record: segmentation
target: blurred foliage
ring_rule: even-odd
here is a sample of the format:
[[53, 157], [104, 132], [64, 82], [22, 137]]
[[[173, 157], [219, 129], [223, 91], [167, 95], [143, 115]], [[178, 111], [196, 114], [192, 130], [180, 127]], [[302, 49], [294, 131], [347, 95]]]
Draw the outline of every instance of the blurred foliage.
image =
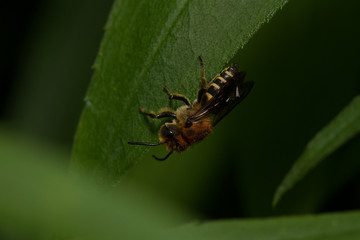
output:
[[360, 129], [360, 96], [358, 96], [336, 116], [336, 118], [317, 134], [307, 145], [304, 151], [299, 158], [294, 164], [276, 191], [273, 201], [273, 205], [275, 206], [281, 198], [283, 194], [293, 187], [296, 183], [304, 177], [310, 170], [316, 166], [329, 155], [350, 139], [359, 133]]
[[353, 212], [338, 214], [327, 214], [314, 216], [287, 217], [263, 219], [239, 220], [233, 220], [211, 221], [198, 225], [194, 224], [190, 224], [177, 230], [178, 234], [187, 239], [192, 236], [197, 235], [198, 239], [204, 238], [205, 239], [247, 239], [245, 240], [290, 239], [325, 240], [340, 239], [353, 240], [358, 239], [360, 232], [360, 214], [358, 210]]
[[157, 198], [143, 189], [132, 186], [121, 186], [121, 195], [104, 188], [98, 188], [93, 181], [77, 176], [70, 176], [64, 167], [59, 166], [59, 158], [66, 158], [62, 150], [56, 147], [36, 141], [20, 134], [3, 134], [0, 138], [0, 157], [1, 161], [0, 176], [0, 229], [9, 235], [13, 235], [27, 239], [65, 239], [79, 236], [83, 239], [161, 239], [160, 231], [181, 224], [186, 218], [185, 210], [181, 211], [167, 202]]
[[105, 188], [97, 188], [92, 180], [77, 176], [70, 176], [54, 157], [59, 158], [65, 157], [60, 150], [55, 147], [45, 144], [48, 148], [44, 150], [44, 144], [20, 135], [6, 134], [0, 137], [0, 155], [2, 166], [0, 170], [0, 230], [7, 235], [25, 239], [75, 239], [109, 239], [212, 239], [269, 239], [329, 239], [328, 236], [335, 236], [345, 240], [358, 238], [360, 234], [360, 212], [354, 212], [313, 216], [291, 217], [251, 220], [231, 220], [208, 222], [203, 224], [193, 223], [181, 227], [177, 227], [192, 218], [186, 211], [158, 197], [139, 186], [123, 184], [117, 187], [121, 194]]
[[[359, 239], [359, 212], [264, 219], [260, 217], [285, 214], [317, 213], [358, 209], [360, 200], [359, 154], [360, 136], [355, 136], [331, 154], [287, 193], [275, 210], [271, 208], [272, 198], [281, 181], [315, 134], [325, 127], [360, 91], [359, 71], [360, 35], [358, 10], [360, 5], [357, 1], [319, 0], [291, 1], [254, 35], [242, 50], [230, 46], [239, 42], [225, 42], [233, 37], [222, 33], [239, 30], [230, 14], [219, 32], [208, 31], [195, 46], [198, 52], [189, 53], [166, 46], [157, 50], [172, 49], [151, 74], [155, 77], [136, 91], [136, 99], [125, 113], [133, 117], [125, 121], [142, 131], [135, 139], [117, 135], [91, 147], [118, 146], [119, 141], [155, 141], [160, 123], [140, 117], [137, 106], [155, 110], [169, 104], [161, 88], [165, 83], [173, 91], [183, 93], [193, 99], [198, 88], [200, 71], [196, 56], [204, 53], [208, 80], [232, 61], [248, 72], [247, 80], [256, 81], [255, 87], [247, 99], [216, 127], [213, 134], [190, 150], [159, 163], [150, 158], [152, 154], [161, 155], [165, 153], [162, 147], [150, 149], [131, 146], [138, 162], [118, 180], [122, 183], [103, 188], [90, 180], [67, 175], [65, 167], [69, 160], [68, 154], [91, 73], [90, 67], [94, 60], [111, 1], [43, 1], [28, 5], [20, 11], [6, 10], [3, 15], [19, 13], [3, 21], [6, 36], [2, 40], [6, 57], [2, 57], [2, 76], [0, 118], [8, 124], [0, 129], [0, 237], [8, 239], [54, 238], [65, 239], [93, 234], [93, 238], [146, 238], [167, 239], [190, 235], [195, 239], [223, 236], [251, 239]], [[143, 45], [151, 46], [158, 43], [151, 36], [162, 35], [163, 24], [169, 29], [172, 20], [179, 16], [186, 17], [200, 9], [193, 7], [179, 15], [162, 16], [182, 6], [168, 1], [158, 9], [159, 27], [155, 34], [146, 29], [146, 12], [138, 24], [145, 25], [133, 29], [137, 42], [114, 42], [114, 51], [110, 53], [116, 59], [119, 48], [127, 48], [130, 61], [119, 67], [117, 62], [107, 62], [106, 69], [117, 69], [111, 76], [117, 93], [128, 90], [126, 83], [134, 66], [141, 70], [143, 66], [142, 55], [132, 55], [133, 51]], [[168, 221], [177, 226], [192, 219], [236, 218], [258, 218], [239, 220], [188, 224], [183, 227], [161, 232], [169, 227]], [[198, 17], [202, 21], [212, 21], [219, 12], [236, 10], [228, 4], [219, 3], [218, 7], [212, 6], [213, 12], [201, 12]], [[113, 126], [121, 124], [118, 117], [120, 105], [111, 105]], [[121, 17], [131, 20], [132, 14], [124, 6]], [[94, 122], [98, 130], [111, 131], [99, 122]], [[145, 1], [138, 4], [138, 11], [149, 3]], [[199, 44], [209, 38], [215, 40], [205, 45]], [[218, 44], [230, 47], [219, 52]], [[120, 157], [115, 154], [110, 156], [114, 163]], [[13, 132], [26, 132], [29, 136], [25, 137]], [[165, 70], [156, 76], [156, 69]], [[61, 147], [54, 147], [51, 142], [56, 142]], [[32, 137], [43, 138], [39, 143]], [[197, 31], [205, 32], [207, 26]], [[120, 32], [124, 36], [130, 32]], [[150, 38], [156, 42], [146, 42]]]

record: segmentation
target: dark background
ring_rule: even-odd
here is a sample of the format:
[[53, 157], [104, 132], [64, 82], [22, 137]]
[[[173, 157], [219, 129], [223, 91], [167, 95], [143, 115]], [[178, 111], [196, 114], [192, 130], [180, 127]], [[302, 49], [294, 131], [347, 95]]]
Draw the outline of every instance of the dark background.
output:
[[[271, 199], [276, 187], [311, 138], [360, 92], [360, 28], [359, 3], [355, 1], [303, 1], [290, 1], [269, 23], [264, 25], [244, 49], [232, 59], [248, 72], [247, 78], [256, 82], [255, 88], [241, 107], [237, 109], [218, 126], [212, 137], [180, 156], [176, 156], [163, 165], [151, 160], [150, 153], [127, 175], [127, 179], [145, 184], [156, 192], [192, 209], [200, 216], [207, 218], [254, 217], [282, 214], [339, 211], [359, 208], [360, 196], [359, 158], [360, 140], [359, 136], [352, 139], [329, 157], [287, 195], [276, 210], [271, 208]], [[3, 6], [2, 23], [3, 34], [1, 40], [2, 46], [0, 94], [0, 124], [11, 131], [18, 132], [59, 146], [70, 155], [75, 130], [83, 105], [83, 99], [92, 74], [91, 66], [95, 59], [112, 1], [68, 1], [43, 1], [31, 1], [9, 2]], [[205, 174], [199, 175], [188, 169], [201, 169]]]
[[1, 120], [17, 130], [64, 145], [70, 151], [74, 134], [80, 115], [86, 90], [92, 75], [91, 67], [94, 61], [104, 32], [103, 29], [112, 4], [111, 0], [99, 1], [48, 1], [44, 0], [31, 2], [25, 1], [16, 2], [11, 1], [5, 5], [2, 17], [3, 28], [6, 32], [1, 40], [3, 48], [3, 55], [1, 64], [0, 113]]

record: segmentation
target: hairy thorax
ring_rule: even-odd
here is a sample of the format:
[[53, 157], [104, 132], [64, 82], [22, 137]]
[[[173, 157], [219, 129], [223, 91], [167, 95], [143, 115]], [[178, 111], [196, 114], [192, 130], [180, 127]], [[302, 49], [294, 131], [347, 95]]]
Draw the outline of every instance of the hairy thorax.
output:
[[179, 152], [184, 150], [190, 147], [191, 145], [200, 141], [210, 134], [212, 130], [212, 123], [210, 117], [205, 117], [193, 123], [190, 127], [186, 127], [185, 123], [188, 117], [194, 114], [198, 110], [199, 104], [195, 104], [192, 106], [182, 106], [177, 109], [176, 113], [176, 117], [171, 124], [176, 125], [179, 132], [180, 133], [174, 140], [166, 142], [167, 148], [172, 149]]

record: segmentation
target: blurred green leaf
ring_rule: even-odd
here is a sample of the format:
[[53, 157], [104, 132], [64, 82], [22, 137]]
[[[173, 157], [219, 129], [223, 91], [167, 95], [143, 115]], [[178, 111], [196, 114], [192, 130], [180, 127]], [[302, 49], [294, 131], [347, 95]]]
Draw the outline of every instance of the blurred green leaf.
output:
[[360, 129], [360, 96], [357, 96], [353, 101], [340, 112], [326, 127], [316, 134], [314, 138], [308, 143], [302, 154], [294, 164], [281, 183], [276, 190], [273, 201], [273, 207], [277, 204], [283, 195], [290, 189], [310, 171], [330, 154], [355, 135], [359, 133]]
[[157, 130], [161, 124], [156, 121], [148, 119], [138, 113], [139, 105], [148, 110], [156, 110], [167, 106], [167, 97], [161, 90], [165, 84], [171, 91], [184, 94], [193, 100], [199, 86], [200, 74], [200, 68], [197, 56], [202, 55], [206, 65], [208, 79], [212, 77], [222, 69], [230, 60], [246, 43], [259, 28], [264, 23], [270, 19], [278, 9], [285, 4], [287, 0], [217, 1], [213, 0], [205, 1], [163, 1], [148, 1], [136, 2], [128, 0], [115, 2], [106, 27], [106, 32], [95, 65], [95, 72], [86, 97], [86, 105], [79, 123], [74, 145], [73, 156], [73, 167], [79, 171], [89, 170], [95, 175], [115, 181], [149, 148], [138, 146], [128, 146], [127, 141], [157, 142]]
[[329, 214], [314, 216], [299, 216], [263, 219], [229, 220], [206, 222], [199, 224], [192, 223], [182, 227], [177, 227], [188, 218], [183, 211], [135, 186], [121, 186], [121, 195], [115, 193], [107, 188], [94, 187], [93, 182], [84, 178], [72, 177], [51, 160], [60, 160], [63, 156], [56, 150], [44, 150], [43, 145], [31, 139], [6, 134], [0, 136], [0, 214], [0, 230], [8, 236], [22, 237], [28, 239], [155, 239], [240, 239], [255, 240], [307, 239], [311, 240], [330, 239], [358, 239], [360, 235], [360, 212], [356, 211], [338, 214]]
[[320, 240], [328, 239], [354, 240], [360, 238], [360, 211], [344, 213], [305, 216], [287, 217], [263, 219], [241, 220], [226, 220], [210, 222], [206, 222], [198, 225], [194, 224], [184, 227], [178, 233], [185, 238], [182, 239], [189, 239], [188, 237], [195, 235], [202, 239], [229, 239], [264, 240], [281, 240], [285, 239], [289, 240], [293, 239]]
[[103, 189], [95, 186], [94, 182], [78, 177], [71, 177], [65, 167], [60, 168], [58, 163], [63, 162], [65, 154], [55, 148], [22, 136], [15, 136], [10, 133], [0, 135], [0, 234], [5, 233], [10, 236], [18, 236], [22, 239], [53, 239], [52, 236], [56, 236], [61, 239], [72, 237], [84, 239], [162, 239], [159, 235], [164, 228], [177, 225], [183, 221], [184, 211], [181, 212], [167, 202], [157, 198], [143, 189], [139, 189], [135, 186], [121, 185], [121, 195], [115, 193], [109, 189]]

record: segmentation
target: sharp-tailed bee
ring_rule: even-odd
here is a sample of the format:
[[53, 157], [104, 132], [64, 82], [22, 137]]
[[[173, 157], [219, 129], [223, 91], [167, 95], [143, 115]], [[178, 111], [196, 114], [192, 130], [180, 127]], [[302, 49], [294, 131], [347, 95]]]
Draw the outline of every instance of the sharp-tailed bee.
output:
[[233, 64], [223, 70], [208, 83], [205, 77], [205, 67], [202, 59], [199, 55], [201, 66], [201, 88], [197, 91], [197, 96], [192, 105], [188, 98], [183, 95], [170, 92], [165, 86], [163, 89], [168, 96], [170, 100], [178, 100], [182, 101], [186, 104], [180, 107], [176, 111], [169, 109], [162, 109], [157, 114], [152, 111], [147, 112], [140, 107], [140, 112], [150, 117], [158, 119], [163, 118], [171, 118], [173, 122], [167, 122], [160, 127], [159, 134], [159, 143], [128, 142], [128, 144], [138, 145], [153, 146], [164, 145], [169, 152], [164, 158], [159, 158], [153, 155], [156, 160], [162, 161], [168, 158], [174, 151], [181, 152], [187, 149], [192, 145], [200, 141], [210, 134], [214, 126], [222, 119], [238, 104], [248, 95], [254, 84], [252, 81], [244, 82], [244, 78], [246, 74], [244, 71], [239, 71], [237, 65]]

